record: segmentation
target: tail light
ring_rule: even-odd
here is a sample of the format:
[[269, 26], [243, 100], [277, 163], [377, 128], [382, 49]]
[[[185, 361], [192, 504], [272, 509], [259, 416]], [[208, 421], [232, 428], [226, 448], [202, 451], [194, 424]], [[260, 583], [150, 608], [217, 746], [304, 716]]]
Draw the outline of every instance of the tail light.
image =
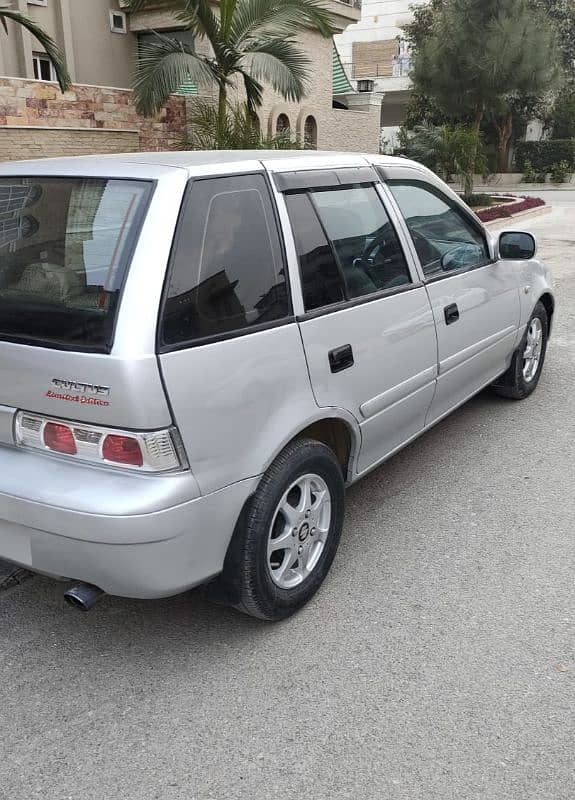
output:
[[110, 429], [50, 418], [21, 411], [16, 414], [15, 429], [16, 443], [20, 446], [69, 456], [75, 460], [150, 473], [181, 471], [188, 467], [182, 442], [176, 427], [150, 432], [135, 432]]

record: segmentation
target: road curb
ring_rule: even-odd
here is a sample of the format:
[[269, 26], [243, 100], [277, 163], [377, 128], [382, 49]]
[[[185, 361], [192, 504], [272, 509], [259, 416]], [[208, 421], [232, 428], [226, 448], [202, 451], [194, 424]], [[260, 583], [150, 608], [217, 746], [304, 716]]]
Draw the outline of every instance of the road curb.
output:
[[490, 221], [491, 222], [484, 223], [487, 227], [506, 226], [515, 222], [515, 220], [519, 220], [541, 216], [550, 213], [553, 209], [553, 205], [544, 205], [546, 206], [541, 206], [518, 213], [511, 216]]

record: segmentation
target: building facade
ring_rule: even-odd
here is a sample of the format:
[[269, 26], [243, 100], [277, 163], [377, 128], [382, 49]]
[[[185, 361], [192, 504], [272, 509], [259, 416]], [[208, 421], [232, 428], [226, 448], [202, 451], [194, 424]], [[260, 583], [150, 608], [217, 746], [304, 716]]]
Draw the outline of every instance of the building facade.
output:
[[350, 26], [335, 39], [345, 68], [355, 88], [378, 92], [382, 98], [381, 114], [382, 136], [392, 143], [398, 129], [402, 122], [410, 96], [411, 82], [409, 76], [411, 65], [411, 55], [404, 37], [404, 26], [412, 20], [411, 6], [427, 4], [428, 0], [363, 0], [362, 15], [359, 22]]
[[[50, 62], [29, 33], [11, 22], [7, 37], [0, 29], [0, 159], [14, 157], [26, 148], [36, 155], [56, 155], [60, 153], [108, 152], [143, 149], [177, 149], [184, 146], [187, 134], [186, 119], [198, 93], [197, 87], [188, 86], [172, 98], [166, 109], [155, 120], [144, 120], [135, 113], [130, 88], [133, 63], [138, 53], [138, 43], [155, 30], [192, 41], [191, 33], [179, 29], [178, 21], [168, 13], [156, 10], [129, 16], [124, 0], [13, 0], [14, 7], [31, 17], [56, 41], [64, 53], [73, 82], [72, 90], [64, 95], [59, 94]], [[261, 130], [270, 135], [286, 129], [320, 149], [377, 151], [379, 137], [379, 102], [371, 98], [357, 98], [350, 85], [346, 86], [352, 102], [333, 103], [338, 60], [333, 42], [310, 30], [301, 33], [301, 44], [311, 62], [309, 89], [302, 103], [287, 103], [270, 89], [266, 89], [258, 118]], [[356, 0], [325, 0], [338, 33], [360, 20], [360, 3]], [[201, 39], [193, 44], [199, 52], [208, 45]]]

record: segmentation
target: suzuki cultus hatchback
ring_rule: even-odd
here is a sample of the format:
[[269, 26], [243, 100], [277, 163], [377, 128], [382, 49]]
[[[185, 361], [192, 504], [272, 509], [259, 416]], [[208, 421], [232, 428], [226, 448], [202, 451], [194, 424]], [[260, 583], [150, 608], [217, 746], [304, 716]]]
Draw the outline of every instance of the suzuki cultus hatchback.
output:
[[166, 153], [16, 162], [0, 166], [0, 557], [32, 570], [75, 582], [67, 598], [87, 609], [102, 592], [134, 598], [159, 598], [211, 581], [219, 595], [249, 614], [273, 621], [287, 616], [308, 601], [323, 581], [336, 554], [344, 517], [344, 490], [487, 385], [516, 400], [529, 396], [539, 381], [555, 309], [548, 271], [536, 260], [533, 236], [509, 231], [495, 239], [453, 192], [428, 170], [412, 162], [387, 157], [262, 151], [250, 153]]

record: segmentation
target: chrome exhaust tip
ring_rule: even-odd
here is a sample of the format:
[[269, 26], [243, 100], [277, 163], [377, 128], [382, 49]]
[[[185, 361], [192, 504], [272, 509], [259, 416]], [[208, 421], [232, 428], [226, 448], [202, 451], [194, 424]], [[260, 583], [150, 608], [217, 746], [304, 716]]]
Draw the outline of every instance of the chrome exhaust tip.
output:
[[86, 612], [93, 608], [104, 593], [100, 588], [86, 583], [79, 583], [67, 590], [64, 594], [65, 601], [70, 605], [82, 611]]

